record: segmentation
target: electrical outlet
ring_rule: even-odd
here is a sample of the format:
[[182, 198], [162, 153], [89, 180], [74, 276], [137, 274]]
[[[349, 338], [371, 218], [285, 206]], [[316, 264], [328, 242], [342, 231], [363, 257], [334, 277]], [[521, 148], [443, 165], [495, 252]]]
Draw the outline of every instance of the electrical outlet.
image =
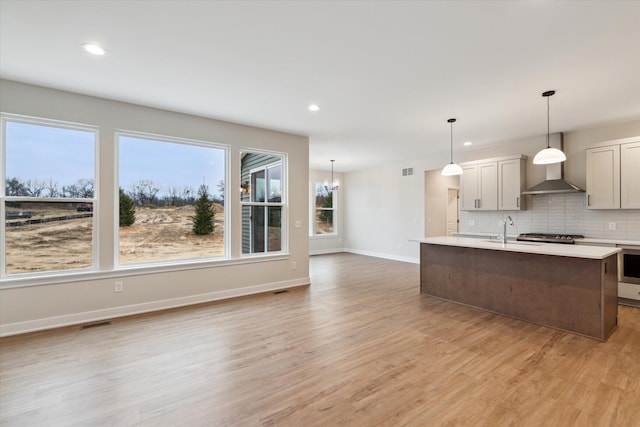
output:
[[124, 288], [123, 287], [123, 281], [116, 281], [114, 284], [114, 292], [119, 293], [119, 292], [123, 292]]
[[297, 269], [297, 265], [296, 261], [292, 261], [291, 266], [291, 267], [293, 270]]
[[609, 222], [608, 225], [608, 229], [611, 230], [616, 230], [616, 222]]

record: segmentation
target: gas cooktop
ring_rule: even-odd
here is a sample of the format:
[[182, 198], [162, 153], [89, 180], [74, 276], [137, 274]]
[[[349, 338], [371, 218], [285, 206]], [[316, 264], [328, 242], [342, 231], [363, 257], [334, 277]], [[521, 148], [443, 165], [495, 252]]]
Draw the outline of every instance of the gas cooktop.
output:
[[574, 244], [576, 239], [585, 237], [582, 235], [574, 235], [556, 234], [534, 233], [524, 233], [517, 236], [517, 241], [535, 241], [540, 242], [553, 243]]

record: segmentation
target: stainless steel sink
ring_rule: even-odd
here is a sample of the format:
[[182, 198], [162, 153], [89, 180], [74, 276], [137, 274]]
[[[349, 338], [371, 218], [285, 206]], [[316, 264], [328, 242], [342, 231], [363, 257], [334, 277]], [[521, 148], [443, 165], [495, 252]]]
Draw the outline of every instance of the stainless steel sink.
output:
[[[540, 246], [543, 244], [541, 243], [532, 242], [518, 241], [507, 241], [506, 245], [510, 246], [515, 245], [536, 246]], [[500, 240], [480, 240], [483, 242], [498, 244], [505, 244]]]

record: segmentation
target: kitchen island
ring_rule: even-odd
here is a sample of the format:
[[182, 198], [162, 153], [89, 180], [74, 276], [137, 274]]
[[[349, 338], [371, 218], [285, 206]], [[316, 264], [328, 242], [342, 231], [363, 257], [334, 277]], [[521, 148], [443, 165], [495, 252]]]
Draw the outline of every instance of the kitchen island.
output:
[[618, 248], [529, 242], [511, 242], [505, 243], [495, 240], [449, 237], [420, 238], [421, 293], [479, 308], [518, 319], [568, 331], [605, 341], [617, 327], [617, 258]]

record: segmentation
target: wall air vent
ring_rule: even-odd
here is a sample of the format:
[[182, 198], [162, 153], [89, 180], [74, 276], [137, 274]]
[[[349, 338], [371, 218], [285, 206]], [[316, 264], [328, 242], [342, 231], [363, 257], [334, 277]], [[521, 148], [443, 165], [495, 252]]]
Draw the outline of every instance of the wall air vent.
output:
[[402, 171], [402, 176], [410, 176], [414, 175], [414, 168], [412, 167], [410, 168], [403, 168]]

